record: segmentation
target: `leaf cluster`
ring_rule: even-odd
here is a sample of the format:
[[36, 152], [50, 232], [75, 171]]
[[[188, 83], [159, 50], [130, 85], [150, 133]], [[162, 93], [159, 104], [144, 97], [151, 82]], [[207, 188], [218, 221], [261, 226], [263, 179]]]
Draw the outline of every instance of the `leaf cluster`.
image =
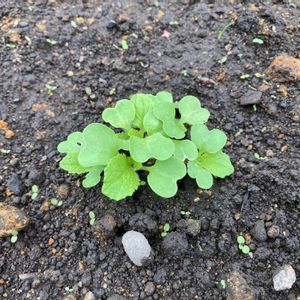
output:
[[225, 134], [220, 130], [216, 129], [210, 130], [204, 125], [209, 117], [209, 111], [201, 106], [200, 102], [195, 96], [185, 96], [180, 101], [174, 102], [171, 93], [163, 91], [155, 95], [138, 93], [133, 95], [128, 99], [119, 100], [114, 107], [105, 109], [102, 114], [102, 119], [116, 129], [115, 131], [103, 124], [97, 123], [90, 124], [81, 132], [73, 132], [62, 142], [58, 146], [58, 151], [67, 155], [59, 162], [61, 168], [72, 174], [86, 174], [82, 183], [85, 188], [94, 186], [100, 182], [103, 173], [102, 193], [112, 199], [117, 201], [133, 194], [143, 182], [139, 176], [141, 172], [146, 172], [148, 184], [154, 192], [162, 197], [168, 198], [174, 196], [178, 190], [177, 181], [183, 178], [186, 174], [195, 179], [200, 188], [209, 189], [213, 183], [213, 176], [223, 178], [231, 174], [234, 170], [229, 157], [222, 151], [227, 139]]

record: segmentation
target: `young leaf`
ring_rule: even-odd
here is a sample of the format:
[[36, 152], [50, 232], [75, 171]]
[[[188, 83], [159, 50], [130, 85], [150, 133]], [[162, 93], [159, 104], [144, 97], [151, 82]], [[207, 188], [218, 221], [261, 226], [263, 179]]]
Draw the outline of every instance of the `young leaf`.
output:
[[191, 129], [191, 138], [200, 151], [200, 152], [204, 152], [213, 153], [220, 151], [224, 146], [226, 144], [227, 138], [224, 132], [220, 130], [216, 129], [209, 131], [207, 127], [204, 125], [196, 124], [198, 125], [193, 125]]
[[199, 156], [197, 160], [197, 163], [204, 169], [208, 171], [217, 177], [223, 178], [233, 173], [234, 169], [231, 163], [229, 156], [221, 151], [214, 153], [205, 153]]
[[196, 179], [197, 184], [200, 188], [205, 189], [210, 189], [213, 184], [213, 177], [210, 172], [201, 167], [198, 161], [197, 160], [195, 161], [189, 161], [188, 164], [188, 175], [192, 178]]
[[249, 254], [250, 250], [249, 246], [245, 245], [244, 245], [241, 250], [243, 252], [241, 253], [248, 254]]
[[170, 231], [170, 224], [169, 223], [165, 223], [163, 227], [164, 231], [166, 232]]
[[171, 137], [174, 138], [178, 139], [182, 139], [185, 135], [186, 128], [185, 127], [182, 123], [175, 119], [175, 107], [173, 103], [169, 103], [168, 102], [164, 103], [160, 103], [154, 106], [153, 109], [153, 113], [156, 118], [162, 121], [163, 125], [163, 129], [166, 134]]
[[69, 135], [68, 134], [67, 140], [62, 142], [58, 144], [57, 149], [60, 153], [78, 153], [82, 146], [84, 146], [85, 142], [83, 136], [84, 135], [80, 132], [74, 132]]
[[201, 106], [200, 102], [196, 97], [192, 96], [184, 96], [178, 103], [178, 108], [181, 115], [181, 121], [184, 123], [192, 125], [197, 124], [202, 124], [206, 123], [210, 115], [208, 110], [206, 109], [201, 108]]
[[238, 244], [244, 244], [245, 242], [245, 238], [242, 236], [238, 236], [237, 239]]
[[173, 103], [173, 97], [171, 93], [166, 91], [162, 91], [158, 93], [155, 96], [156, 99], [154, 100], [158, 103], [162, 102], [166, 102]]
[[138, 162], [146, 162], [149, 158], [154, 158], [158, 160], [165, 160], [169, 158], [174, 154], [175, 148], [174, 144], [171, 139], [165, 137], [160, 134], [161, 133], [157, 133], [152, 135], [145, 138], [140, 138], [133, 135], [130, 139], [130, 153], [133, 159]]
[[134, 126], [138, 128], [143, 129], [143, 123], [145, 115], [152, 109], [154, 96], [149, 94], [145, 94], [140, 93], [133, 95], [130, 98], [130, 99], [134, 106], [135, 110], [135, 118], [133, 122]]
[[162, 122], [156, 118], [152, 112], [153, 111], [149, 111], [149, 113], [148, 111], [144, 117], [143, 122], [143, 124], [144, 128], [149, 135], [154, 134], [152, 133], [158, 132], [162, 130]]
[[92, 123], [85, 128], [83, 132], [85, 143], [84, 148], [83, 146], [79, 153], [78, 160], [79, 164], [85, 167], [90, 167], [102, 165], [106, 165], [110, 159], [116, 155], [118, 151], [118, 141], [116, 136], [113, 130], [104, 125], [97, 123]]
[[82, 182], [83, 187], [88, 188], [92, 187], [96, 185], [100, 182], [100, 175], [102, 172], [105, 166], [97, 166], [90, 168], [89, 172], [85, 175], [85, 179]]
[[121, 128], [127, 130], [131, 129], [131, 124], [133, 121], [135, 117], [135, 110], [134, 106], [131, 101], [124, 99], [123, 100], [119, 100], [114, 108], [106, 108], [103, 112], [102, 117], [104, 121], [109, 123], [113, 126], [117, 128]]
[[126, 157], [125, 154], [118, 154], [110, 160], [108, 164], [104, 170], [104, 182], [102, 188], [102, 193], [112, 199], [118, 201], [128, 196], [131, 196], [138, 187], [140, 182], [138, 175], [132, 167], [131, 163], [131, 159]]
[[173, 141], [175, 145], [175, 151], [174, 156], [179, 159], [183, 161], [186, 159], [193, 160], [195, 160], [198, 156], [198, 152], [197, 148], [194, 143], [189, 140], [184, 140], [176, 141], [178, 140], [173, 140]]
[[183, 178], [186, 174], [186, 168], [184, 162], [181, 161], [174, 157], [172, 157], [167, 160], [163, 161], [157, 161], [150, 169], [147, 179], [148, 183], [153, 191], [162, 197], [167, 198], [171, 197], [175, 195], [177, 191], [177, 180]]

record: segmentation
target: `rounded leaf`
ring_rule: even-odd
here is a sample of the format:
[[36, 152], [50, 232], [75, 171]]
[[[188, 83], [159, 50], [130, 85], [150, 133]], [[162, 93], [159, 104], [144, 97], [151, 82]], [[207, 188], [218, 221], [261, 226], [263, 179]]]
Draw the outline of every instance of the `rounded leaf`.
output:
[[85, 175], [85, 179], [82, 182], [82, 184], [84, 188], [88, 188], [92, 187], [96, 185], [100, 182], [100, 175], [104, 168], [104, 166], [95, 166], [97, 167], [92, 167], [89, 172]]
[[135, 117], [135, 110], [134, 106], [131, 101], [130, 101], [126, 99], [122, 99], [124, 100], [119, 100], [114, 108], [107, 108], [103, 111], [102, 116], [102, 117], [104, 121], [109, 123], [113, 126], [117, 128], [128, 129], [130, 129], [132, 123]]
[[196, 179], [197, 184], [200, 188], [205, 189], [210, 189], [213, 184], [213, 177], [210, 172], [204, 169], [199, 165], [197, 161], [189, 161], [188, 164], [188, 175], [192, 178]]
[[173, 141], [175, 145], [175, 149], [174, 156], [179, 159], [183, 161], [186, 159], [191, 160], [191, 161], [196, 159], [198, 156], [198, 152], [197, 148], [194, 143], [189, 140], [182, 140], [178, 141], [174, 140]]
[[186, 174], [186, 168], [185, 163], [174, 157], [172, 157], [167, 160], [163, 161], [156, 161], [155, 165], [151, 167], [147, 179], [149, 185], [153, 191], [157, 194], [162, 197], [167, 198], [171, 197], [175, 195], [177, 191], [177, 180], [183, 178]]
[[144, 117], [143, 121], [143, 125], [145, 130], [148, 134], [152, 134], [156, 132], [158, 132], [162, 130], [162, 122], [156, 118], [152, 112], [153, 111], [149, 111]]
[[166, 102], [173, 103], [173, 97], [171, 93], [166, 91], [162, 91], [158, 93], [155, 96], [157, 102]]
[[57, 149], [60, 153], [74, 153], [79, 152], [79, 151], [84, 144], [85, 143], [84, 141], [83, 134], [80, 132], [74, 132], [70, 134], [69, 134], [66, 141], [64, 141], [58, 144]]

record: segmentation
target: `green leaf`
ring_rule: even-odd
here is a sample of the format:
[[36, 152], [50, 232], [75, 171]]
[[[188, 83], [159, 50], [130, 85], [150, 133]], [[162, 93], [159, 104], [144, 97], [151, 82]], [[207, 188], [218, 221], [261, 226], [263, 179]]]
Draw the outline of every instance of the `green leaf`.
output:
[[169, 232], [162, 232], [161, 235], [161, 237], [166, 237], [168, 233]]
[[188, 175], [192, 178], [196, 179], [197, 184], [200, 188], [205, 189], [210, 189], [213, 184], [213, 177], [210, 172], [201, 167], [198, 161], [189, 161], [188, 164]]
[[245, 238], [242, 236], [238, 236], [237, 239], [238, 244], [244, 244], [245, 242]]
[[171, 224], [167, 223], [163, 225], [165, 226], [163, 228], [165, 232], [171, 231], [170, 230], [170, 225]]
[[158, 93], [155, 96], [155, 100], [157, 103], [164, 102], [173, 103], [173, 97], [171, 93], [166, 91], [162, 91]]
[[128, 44], [126, 40], [121, 40], [121, 42], [120, 43], [123, 50], [128, 50]]
[[233, 173], [234, 169], [231, 163], [229, 156], [221, 151], [214, 153], [205, 153], [199, 156], [197, 160], [197, 163], [204, 169], [208, 171], [217, 177], [223, 178]]
[[196, 124], [198, 125], [193, 125], [191, 129], [191, 139], [195, 144], [201, 152], [205, 152], [214, 153], [219, 151], [223, 148], [227, 141], [227, 138], [224, 132], [218, 129], [214, 129], [210, 131], [208, 129], [205, 125]]
[[50, 202], [53, 206], [57, 206], [59, 202], [60, 201], [56, 198], [52, 198], [50, 201]]
[[84, 89], [87, 95], [91, 95], [92, 93], [92, 91], [90, 87], [89, 86], [85, 86], [85, 88]]
[[144, 116], [143, 123], [144, 128], [149, 135], [154, 134], [152, 133], [158, 132], [162, 130], [162, 122], [156, 118], [152, 112], [153, 111], [150, 111]]
[[109, 123], [113, 126], [117, 128], [121, 128], [127, 130], [131, 129], [131, 124], [135, 118], [135, 110], [134, 106], [131, 101], [124, 99], [123, 100], [119, 100], [114, 108], [106, 108], [103, 112], [102, 117], [104, 121]]
[[89, 218], [91, 219], [95, 219], [95, 213], [92, 211], [90, 211], [89, 214]]
[[175, 148], [174, 144], [171, 139], [165, 137], [160, 134], [161, 133], [157, 133], [152, 135], [145, 138], [140, 138], [133, 135], [130, 139], [130, 153], [132, 157], [135, 161], [143, 163], [150, 159], [150, 158], [154, 158], [158, 160], [165, 160], [169, 158], [174, 154]]
[[147, 179], [149, 185], [153, 191], [157, 194], [162, 197], [168, 198], [174, 196], [177, 191], [177, 180], [183, 178], [186, 174], [186, 168], [185, 163], [174, 157], [172, 157], [167, 160], [163, 161], [158, 161], [149, 169], [149, 173]]
[[38, 193], [39, 191], [39, 187], [37, 185], [33, 185], [32, 188], [32, 192], [34, 193]]
[[11, 243], [16, 243], [17, 239], [18, 241], [18, 236], [17, 235], [13, 235], [10, 240], [11, 240]]
[[92, 167], [89, 172], [85, 175], [85, 179], [82, 182], [82, 184], [84, 188], [88, 188], [92, 187], [96, 185], [100, 182], [100, 175], [102, 172], [105, 166], [95, 166], [97, 167]]
[[256, 44], [262, 45], [264, 42], [262, 39], [258, 38], [255, 38], [251, 41]]
[[87, 172], [87, 168], [83, 167], [79, 164], [78, 159], [79, 152], [77, 153], [68, 153], [59, 163], [60, 168], [66, 171], [71, 174], [81, 174]]
[[206, 109], [201, 108], [201, 106], [200, 102], [196, 97], [192, 96], [184, 96], [178, 103], [178, 108], [181, 115], [181, 121], [188, 124], [192, 125], [197, 124], [201, 124], [206, 123], [210, 115], [208, 110]]
[[247, 254], [249, 254], [250, 250], [249, 246], [245, 245], [244, 245], [242, 249], [241, 248], [242, 253]]
[[191, 160], [195, 160], [198, 156], [198, 152], [197, 148], [194, 143], [189, 140], [182, 140], [178, 141], [174, 140], [173, 141], [175, 145], [175, 151], [174, 156], [179, 159], [183, 161], [186, 159]]
[[133, 122], [134, 126], [141, 129], [144, 129], [143, 124], [144, 118], [147, 113], [152, 109], [154, 102], [154, 96], [149, 94], [145, 94], [140, 93], [133, 95], [130, 98], [130, 99], [134, 106], [135, 110], [135, 118]]
[[175, 105], [172, 103], [165, 102], [167, 103], [160, 103], [154, 106], [153, 109], [153, 113], [156, 118], [162, 121], [163, 125], [163, 129], [166, 134], [172, 138], [181, 139], [185, 136], [185, 133], [186, 129], [184, 125], [176, 119], [175, 118], [176, 111], [175, 110]]
[[126, 154], [118, 154], [110, 160], [108, 164], [104, 170], [104, 182], [102, 188], [102, 193], [112, 199], [118, 201], [127, 197], [127, 196], [131, 196], [138, 187], [140, 182], [138, 175], [134, 170], [132, 166], [132, 160], [124, 155]]
[[38, 193], [34, 193], [36, 192], [32, 193], [31, 199], [34, 200], [38, 197]]
[[79, 153], [78, 160], [79, 164], [85, 167], [89, 167], [102, 165], [106, 165], [111, 158], [115, 156], [118, 152], [118, 140], [113, 130], [102, 124], [96, 123], [92, 123], [86, 127], [83, 131], [84, 141], [85, 139], [85, 144], [82, 148]]
[[85, 140], [84, 142], [83, 134], [80, 132], [74, 132], [69, 135], [68, 134], [67, 140], [62, 142], [58, 144], [57, 149], [60, 153], [78, 153], [81, 148], [85, 145]]

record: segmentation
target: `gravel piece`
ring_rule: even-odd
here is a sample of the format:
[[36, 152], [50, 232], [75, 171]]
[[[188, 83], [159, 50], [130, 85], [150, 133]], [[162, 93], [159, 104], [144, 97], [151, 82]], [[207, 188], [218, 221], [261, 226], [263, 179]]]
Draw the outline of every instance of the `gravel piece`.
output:
[[264, 221], [260, 220], [256, 222], [254, 226], [254, 236], [258, 241], [262, 242], [267, 240], [267, 235], [264, 223]]
[[25, 189], [21, 179], [18, 174], [15, 173], [11, 175], [7, 181], [6, 185], [10, 191], [17, 195], [21, 195], [24, 191], [24, 189]]
[[280, 233], [280, 230], [279, 226], [275, 225], [274, 225], [270, 226], [270, 227], [267, 232], [268, 237], [273, 238], [274, 238], [278, 237]]
[[240, 105], [244, 106], [247, 105], [251, 105], [259, 103], [261, 100], [262, 92], [258, 91], [254, 91], [250, 90], [240, 99]]
[[274, 289], [277, 291], [286, 290], [286, 289], [290, 289], [295, 282], [296, 280], [296, 274], [292, 266], [288, 264], [284, 265], [275, 271], [273, 278]]

